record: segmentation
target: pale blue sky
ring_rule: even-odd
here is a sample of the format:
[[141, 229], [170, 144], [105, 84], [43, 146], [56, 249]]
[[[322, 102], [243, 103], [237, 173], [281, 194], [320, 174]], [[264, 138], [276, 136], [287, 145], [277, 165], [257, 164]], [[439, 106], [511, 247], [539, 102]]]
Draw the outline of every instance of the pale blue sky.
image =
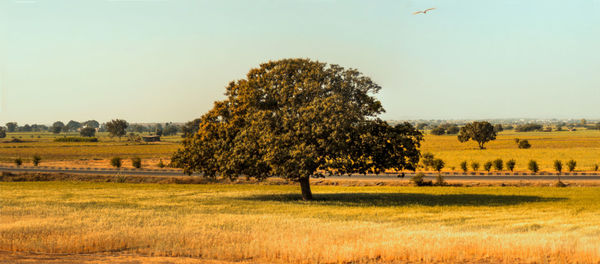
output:
[[[224, 87], [229, 81], [242, 78], [249, 69], [265, 61], [291, 57], [303, 57], [354, 68], [371, 77], [384, 88], [378, 96], [388, 112], [382, 116], [387, 119], [472, 119], [525, 117], [542, 118], [600, 118], [600, 0], [563, 1], [541, 0], [442, 0], [382, 1], [320, 0], [158, 1], [106, 1], [0, 0], [0, 85], [2, 100], [0, 122], [47, 123], [54, 121], [123, 118], [132, 122], [186, 121], [198, 117], [212, 107], [213, 101], [223, 99]], [[437, 7], [427, 15], [412, 15], [413, 11]]]

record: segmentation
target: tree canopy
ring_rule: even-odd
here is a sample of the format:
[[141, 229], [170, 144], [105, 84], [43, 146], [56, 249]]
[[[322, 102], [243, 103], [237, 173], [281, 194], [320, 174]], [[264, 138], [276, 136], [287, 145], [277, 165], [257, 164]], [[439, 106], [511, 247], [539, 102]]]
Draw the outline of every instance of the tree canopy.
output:
[[379, 173], [387, 169], [414, 170], [419, 160], [419, 150], [422, 134], [408, 123], [392, 126], [376, 117], [384, 111], [380, 102], [371, 95], [380, 90], [380, 86], [356, 70], [305, 59], [285, 59], [261, 64], [259, 68], [251, 69], [245, 79], [232, 82], [226, 88], [227, 99], [216, 102], [211, 110], [200, 118], [197, 133], [190, 134], [183, 142], [183, 146], [172, 158], [173, 164], [184, 169], [185, 173], [200, 172], [209, 177], [222, 176], [232, 178], [243, 176], [263, 179], [273, 176], [280, 176], [300, 183], [303, 199], [308, 200], [312, 199], [309, 182], [309, 177], [319, 177], [328, 174], [363, 173]]
[[115, 119], [108, 122], [106, 124], [106, 128], [109, 133], [110, 137], [119, 137], [119, 141], [122, 136], [126, 135], [126, 129], [129, 125], [125, 120], [119, 119]]
[[497, 132], [494, 130], [494, 126], [489, 123], [490, 122], [482, 121], [480, 122], [473, 122], [465, 125], [461, 129], [458, 135], [458, 140], [461, 142], [466, 142], [470, 140], [476, 141], [480, 149], [484, 149], [484, 145], [485, 143], [496, 139]]

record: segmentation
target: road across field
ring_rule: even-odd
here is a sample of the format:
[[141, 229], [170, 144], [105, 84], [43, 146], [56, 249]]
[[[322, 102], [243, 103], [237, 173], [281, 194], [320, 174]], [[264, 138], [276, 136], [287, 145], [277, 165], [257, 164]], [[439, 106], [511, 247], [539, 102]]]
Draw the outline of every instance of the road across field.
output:
[[[122, 170], [103, 168], [76, 168], [54, 167], [41, 167], [25, 166], [21, 167], [1, 166], [0, 171], [11, 172], [50, 173], [79, 174], [116, 175], [145, 176], [161, 176], [165, 177], [180, 176], [184, 176], [182, 170], [176, 169], [120, 169]], [[546, 173], [542, 173], [535, 175], [524, 173], [517, 173], [513, 174], [505, 173], [475, 173], [475, 175], [469, 174], [450, 172], [445, 172], [441, 174], [448, 180], [492, 180], [496, 181], [535, 180], [553, 180], [557, 178], [555, 174]], [[400, 177], [396, 174], [365, 175], [359, 174], [360, 175], [329, 176], [325, 179], [373, 180], [409, 180], [415, 173], [406, 173], [404, 178]], [[574, 173], [572, 174], [566, 173], [560, 176], [562, 180], [600, 180], [600, 174], [596, 173]], [[436, 173], [426, 173], [426, 179], [435, 179]], [[192, 176], [201, 176], [201, 174], [192, 174]]]

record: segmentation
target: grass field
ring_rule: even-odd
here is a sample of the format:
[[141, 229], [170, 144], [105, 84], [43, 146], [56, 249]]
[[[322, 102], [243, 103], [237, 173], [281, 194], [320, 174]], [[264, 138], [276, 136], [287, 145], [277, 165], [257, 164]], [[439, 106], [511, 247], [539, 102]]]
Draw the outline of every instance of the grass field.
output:
[[549, 188], [545, 187], [353, 187], [313, 186], [316, 202], [301, 202], [298, 187], [291, 185], [227, 185], [223, 184], [197, 185], [93, 183], [73, 182], [34, 182], [29, 183], [0, 183], [0, 250], [25, 252], [110, 254], [133, 253], [148, 256], [186, 256], [207, 259], [254, 262], [337, 263], [386, 262], [447, 262], [468, 261], [480, 263], [548, 262], [571, 263], [600, 263], [600, 187]]
[[[107, 133], [98, 133], [99, 142], [55, 142], [54, 139], [58, 137], [71, 136], [79, 136], [79, 133], [63, 133], [56, 135], [51, 133], [31, 132], [24, 132], [22, 133], [9, 133], [0, 145], [0, 162], [9, 164], [13, 162], [15, 158], [22, 158], [25, 163], [30, 165], [31, 159], [34, 155], [39, 155], [42, 159], [42, 165], [65, 166], [74, 166], [83, 167], [87, 166], [96, 167], [108, 167], [110, 158], [117, 156], [127, 159], [133, 157], [139, 157], [144, 159], [145, 167], [154, 166], [160, 158], [167, 163], [173, 152], [177, 150], [182, 139], [180, 135], [166, 137], [162, 137], [160, 142], [147, 143], [129, 142], [125, 136], [120, 140], [117, 138], [110, 138]], [[18, 143], [10, 142], [13, 137], [23, 141]], [[126, 161], [125, 166], [130, 166]]]
[[[517, 161], [516, 170], [527, 171], [527, 163], [531, 160], [536, 160], [539, 164], [541, 170], [553, 171], [553, 161], [558, 159], [564, 162], [573, 159], [577, 161], [577, 170], [592, 171], [594, 164], [600, 164], [600, 130], [581, 130], [580, 131], [544, 132], [522, 132], [506, 131], [499, 133], [496, 140], [486, 143], [486, 150], [479, 150], [476, 143], [472, 141], [464, 143], [459, 142], [456, 135], [446, 135], [442, 136], [426, 135], [422, 148], [422, 152], [430, 152], [445, 161], [447, 170], [454, 166], [456, 170], [460, 170], [459, 162], [466, 161], [470, 162], [475, 161], [481, 164], [480, 171], [484, 162], [500, 158], [504, 160], [514, 159]], [[519, 149], [514, 138], [527, 139], [533, 146], [529, 149]]]

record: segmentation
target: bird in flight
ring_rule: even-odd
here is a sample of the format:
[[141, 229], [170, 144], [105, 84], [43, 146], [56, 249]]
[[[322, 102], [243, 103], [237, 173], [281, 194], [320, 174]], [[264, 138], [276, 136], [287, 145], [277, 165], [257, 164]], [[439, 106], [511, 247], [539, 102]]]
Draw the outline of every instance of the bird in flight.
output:
[[429, 8], [427, 9], [426, 9], [422, 11], [417, 11], [413, 13], [413, 15], [422, 14], [420, 13], [425, 14], [429, 11], [436, 9], [437, 8]]

